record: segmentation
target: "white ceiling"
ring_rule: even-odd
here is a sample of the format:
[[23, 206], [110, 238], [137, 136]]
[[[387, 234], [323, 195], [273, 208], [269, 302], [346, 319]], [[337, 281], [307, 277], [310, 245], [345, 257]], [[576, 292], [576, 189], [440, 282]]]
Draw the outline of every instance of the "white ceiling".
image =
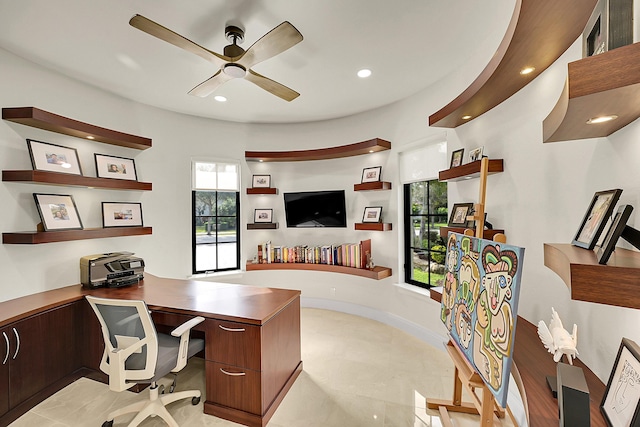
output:
[[[476, 0], [0, 0], [0, 47], [63, 74], [138, 102], [181, 113], [230, 121], [254, 123], [286, 123], [322, 120], [346, 116], [387, 105], [421, 91], [461, 67], [472, 67], [476, 76], [488, 61], [502, 38], [514, 8], [515, 0], [480, 1]], [[127, 22], [135, 14], [140, 14], [217, 53], [228, 43], [224, 36], [225, 25], [234, 24], [245, 28], [245, 49], [282, 21], [290, 21], [303, 35], [305, 40], [290, 49], [255, 66], [254, 70], [301, 93], [301, 97], [287, 103], [243, 79], [229, 81], [214, 92], [229, 98], [226, 103], [216, 102], [213, 97], [199, 98], [187, 94], [193, 87], [212, 76], [217, 70], [210, 62], [131, 27]], [[374, 74], [367, 79], [356, 78], [356, 70], [371, 68]], [[425, 111], [425, 120], [434, 111]]]

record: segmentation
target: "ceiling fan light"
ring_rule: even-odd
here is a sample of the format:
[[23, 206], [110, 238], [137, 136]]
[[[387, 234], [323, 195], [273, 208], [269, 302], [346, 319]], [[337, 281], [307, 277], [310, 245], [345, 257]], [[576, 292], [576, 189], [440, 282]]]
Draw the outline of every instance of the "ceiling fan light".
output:
[[226, 63], [223, 69], [223, 72], [227, 75], [233, 78], [243, 78], [246, 74], [246, 69], [242, 66], [238, 64], [234, 63]]
[[219, 102], [226, 102], [227, 100], [227, 98], [221, 95], [216, 95], [215, 97], [214, 95], [214, 100], [218, 101]]

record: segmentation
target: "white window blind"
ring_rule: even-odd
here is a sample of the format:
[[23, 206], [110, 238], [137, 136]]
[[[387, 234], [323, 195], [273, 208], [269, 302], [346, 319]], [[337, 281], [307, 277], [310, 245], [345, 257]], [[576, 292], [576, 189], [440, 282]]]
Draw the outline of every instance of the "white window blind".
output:
[[192, 165], [193, 169], [192, 186], [192, 190], [218, 190], [239, 191], [240, 187], [239, 176], [239, 165], [231, 163], [217, 162], [193, 161]]
[[447, 151], [447, 145], [446, 141], [441, 141], [418, 147], [401, 152], [399, 156], [400, 174], [400, 179], [403, 184], [407, 183], [437, 179], [439, 171], [448, 168]]

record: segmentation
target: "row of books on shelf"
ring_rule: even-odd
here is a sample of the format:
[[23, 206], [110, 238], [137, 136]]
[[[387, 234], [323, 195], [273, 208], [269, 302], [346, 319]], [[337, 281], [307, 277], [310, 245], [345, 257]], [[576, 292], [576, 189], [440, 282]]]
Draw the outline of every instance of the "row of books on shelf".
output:
[[337, 265], [358, 268], [368, 268], [371, 258], [371, 240], [367, 239], [358, 243], [346, 243], [334, 245], [326, 245], [314, 246], [306, 245], [286, 246], [274, 245], [269, 241], [264, 244], [258, 244], [257, 263], [303, 263]]

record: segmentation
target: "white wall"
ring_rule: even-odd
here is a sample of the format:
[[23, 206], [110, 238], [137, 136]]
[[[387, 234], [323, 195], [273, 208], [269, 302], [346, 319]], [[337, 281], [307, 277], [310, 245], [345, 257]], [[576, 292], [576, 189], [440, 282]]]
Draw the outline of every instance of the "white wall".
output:
[[[303, 297], [315, 305], [334, 304], [410, 329], [425, 331], [435, 337], [444, 334], [438, 318], [439, 306], [423, 294], [396, 285], [402, 281], [400, 185], [398, 179], [398, 153], [417, 142], [443, 133], [442, 129], [428, 127], [428, 117], [460, 93], [479, 71], [477, 65], [465, 68], [414, 97], [376, 111], [337, 120], [291, 125], [250, 125], [195, 118], [140, 105], [68, 79], [0, 50], [2, 107], [33, 106], [89, 123], [152, 138], [153, 148], [141, 152], [81, 140], [2, 121], [0, 125], [0, 169], [30, 169], [25, 137], [78, 148], [85, 174], [93, 176], [93, 152], [136, 158], [139, 180], [153, 182], [153, 192], [126, 192], [5, 183], [0, 186], [2, 232], [34, 230], [39, 218], [30, 193], [39, 192], [74, 194], [85, 227], [100, 227], [100, 201], [142, 200], [145, 224], [154, 227], [153, 236], [100, 239], [29, 246], [0, 245], [0, 301], [80, 282], [78, 260], [83, 255], [130, 249], [145, 259], [148, 273], [177, 278], [189, 277], [191, 261], [190, 212], [190, 158], [235, 159], [243, 165], [243, 185], [247, 186], [253, 173], [270, 173], [279, 196], [242, 196], [242, 262], [253, 258], [258, 243], [270, 240], [276, 244], [353, 242], [371, 237], [375, 264], [393, 267], [394, 277], [378, 281], [331, 273], [291, 271], [246, 272], [213, 280], [302, 289]], [[560, 278], [543, 265], [543, 242], [569, 242], [594, 192], [617, 187], [624, 189], [621, 201], [639, 207], [638, 171], [640, 126], [638, 120], [607, 139], [542, 144], [542, 122], [558, 98], [566, 76], [566, 63], [580, 58], [580, 48], [577, 42], [557, 63], [512, 98], [481, 117], [455, 130], [446, 130], [450, 151], [463, 147], [469, 150], [482, 144], [490, 157], [505, 158], [505, 173], [489, 176], [487, 206], [490, 222], [506, 231], [510, 243], [526, 248], [520, 306], [521, 315], [533, 322], [548, 320], [553, 305], [569, 327], [574, 322], [579, 325], [579, 356], [605, 381], [622, 336], [640, 341], [636, 326], [640, 318], [638, 311], [569, 300], [569, 292]], [[282, 191], [344, 188], [347, 194], [348, 228], [339, 230], [287, 230], [284, 226]], [[378, 137], [392, 141], [392, 151], [337, 160], [290, 163], [245, 163], [244, 151], [306, 149], [348, 144]], [[393, 222], [394, 231], [381, 233], [354, 231], [352, 223], [359, 221], [365, 205], [382, 204], [385, 221]], [[394, 182], [392, 191], [353, 193], [353, 184], [359, 183], [363, 167], [382, 165], [382, 179]], [[246, 225], [256, 207], [272, 207], [280, 228], [276, 231], [246, 231]], [[477, 200], [477, 181], [450, 184], [450, 202]]]

